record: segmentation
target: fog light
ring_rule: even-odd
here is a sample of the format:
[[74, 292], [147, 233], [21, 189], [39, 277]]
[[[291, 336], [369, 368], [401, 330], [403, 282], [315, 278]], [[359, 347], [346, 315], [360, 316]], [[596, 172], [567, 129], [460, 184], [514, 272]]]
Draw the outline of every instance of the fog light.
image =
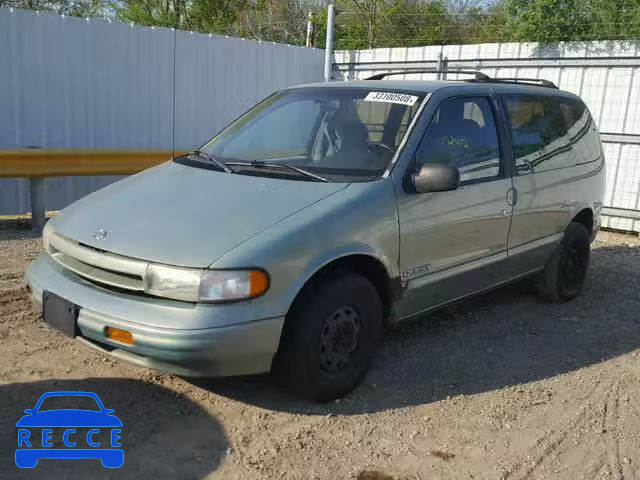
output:
[[124, 330], [116, 328], [110, 327], [105, 327], [105, 336], [111, 340], [115, 341], [129, 345], [133, 345], [133, 338], [131, 332]]

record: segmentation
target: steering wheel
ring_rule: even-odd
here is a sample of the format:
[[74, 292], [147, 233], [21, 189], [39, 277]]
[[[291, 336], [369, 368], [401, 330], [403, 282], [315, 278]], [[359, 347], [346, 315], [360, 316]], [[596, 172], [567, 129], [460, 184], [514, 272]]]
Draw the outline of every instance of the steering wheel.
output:
[[392, 154], [392, 155], [395, 154], [395, 150], [391, 147], [383, 143], [379, 142], [373, 142], [375, 143], [371, 143], [368, 145], [368, 149], [373, 151], [374, 150], [378, 149], [385, 150]]

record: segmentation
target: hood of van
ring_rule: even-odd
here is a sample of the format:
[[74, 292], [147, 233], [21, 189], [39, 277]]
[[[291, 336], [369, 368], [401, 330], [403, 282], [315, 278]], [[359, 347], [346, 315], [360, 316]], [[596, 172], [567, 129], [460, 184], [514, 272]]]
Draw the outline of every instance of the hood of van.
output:
[[347, 184], [300, 181], [231, 174], [168, 162], [115, 183], [87, 196], [64, 209], [52, 225], [55, 231], [76, 241], [96, 248], [126, 256], [155, 262], [188, 267], [205, 267], [239, 244], [281, 220], [346, 187]]

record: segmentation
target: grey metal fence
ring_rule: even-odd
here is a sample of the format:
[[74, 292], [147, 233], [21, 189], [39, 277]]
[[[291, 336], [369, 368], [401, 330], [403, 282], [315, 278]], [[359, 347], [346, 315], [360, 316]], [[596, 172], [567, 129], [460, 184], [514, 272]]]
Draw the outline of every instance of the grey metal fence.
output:
[[[354, 51], [339, 51], [335, 53], [334, 79], [355, 79], [390, 70], [437, 67], [440, 56], [450, 69], [476, 69], [493, 76], [543, 78], [553, 81], [562, 89], [576, 93], [584, 99], [597, 122], [604, 146], [607, 163], [606, 217], [604, 227], [640, 232], [640, 41], [630, 42], [613, 41], [609, 42], [570, 42], [542, 46], [534, 43], [520, 43], [394, 48]], [[404, 78], [434, 79], [433, 74], [407, 74]], [[449, 74], [448, 78], [456, 79], [456, 75]]]
[[[197, 147], [258, 100], [281, 88], [295, 84], [323, 80], [323, 50], [160, 28], [142, 27], [119, 23], [0, 8], [0, 150], [34, 147], [46, 149], [109, 149], [184, 150]], [[46, 179], [46, 209], [53, 210], [61, 208], [84, 195], [113, 181], [118, 177], [70, 177]], [[30, 211], [28, 180], [19, 179], [0, 179], [0, 214], [22, 214]]]

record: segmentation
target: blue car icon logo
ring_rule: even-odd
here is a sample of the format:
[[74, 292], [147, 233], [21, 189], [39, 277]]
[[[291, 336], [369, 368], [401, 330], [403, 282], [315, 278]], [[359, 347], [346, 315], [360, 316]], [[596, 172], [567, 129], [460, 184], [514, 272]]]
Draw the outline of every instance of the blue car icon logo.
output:
[[[15, 464], [21, 468], [34, 468], [40, 459], [100, 459], [103, 466], [109, 468], [118, 468], [124, 464], [124, 452], [121, 446], [121, 428], [123, 424], [114, 414], [114, 410], [105, 408], [98, 396], [93, 392], [71, 391], [45, 393], [40, 398], [34, 408], [25, 410], [25, 415], [17, 422], [18, 432], [18, 447], [15, 452]], [[76, 408], [68, 408], [71, 404]]]

